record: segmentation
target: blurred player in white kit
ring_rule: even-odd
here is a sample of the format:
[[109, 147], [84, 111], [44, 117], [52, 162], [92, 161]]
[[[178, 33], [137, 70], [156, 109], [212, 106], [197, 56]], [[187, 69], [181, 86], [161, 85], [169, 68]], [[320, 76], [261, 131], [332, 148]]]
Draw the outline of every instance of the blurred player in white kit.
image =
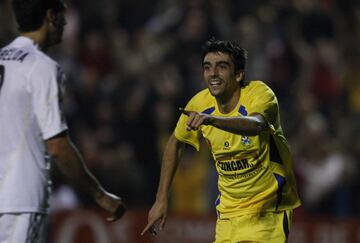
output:
[[63, 30], [66, 23], [64, 15], [66, 8], [65, 4], [60, 0], [13, 0], [12, 5], [20, 35], [8, 45], [0, 49], [0, 242], [29, 243], [39, 243], [44, 241], [46, 218], [50, 188], [50, 164], [54, 161], [62, 173], [68, 178], [71, 183], [91, 195], [100, 207], [112, 214], [110, 221], [119, 219], [125, 213], [125, 206], [120, 198], [104, 190], [102, 186], [87, 168], [80, 154], [72, 143], [67, 132], [67, 126], [62, 111], [62, 88], [65, 76], [58, 64], [45, 54], [49, 47], [61, 42]]

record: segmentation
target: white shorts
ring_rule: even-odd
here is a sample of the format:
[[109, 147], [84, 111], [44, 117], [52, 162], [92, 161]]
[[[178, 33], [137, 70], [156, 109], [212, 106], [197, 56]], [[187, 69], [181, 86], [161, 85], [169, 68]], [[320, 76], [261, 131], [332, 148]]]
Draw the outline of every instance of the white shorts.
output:
[[0, 215], [0, 242], [13, 243], [41, 243], [45, 242], [45, 236], [46, 214], [34, 213], [4, 213]]

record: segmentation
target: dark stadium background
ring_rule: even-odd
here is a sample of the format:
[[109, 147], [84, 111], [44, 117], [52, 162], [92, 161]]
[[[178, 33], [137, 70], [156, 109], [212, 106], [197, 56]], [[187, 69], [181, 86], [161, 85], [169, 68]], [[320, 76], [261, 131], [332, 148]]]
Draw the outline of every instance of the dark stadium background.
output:
[[[360, 195], [359, 191], [360, 131], [360, 2], [355, 0], [175, 0], [109, 0], [95, 1], [75, 0], [68, 1], [67, 24], [62, 44], [49, 52], [63, 67], [68, 76], [65, 109], [71, 136], [82, 152], [90, 169], [109, 190], [122, 196], [130, 209], [124, 219], [113, 224], [105, 223], [104, 216], [87, 196], [69, 187], [58, 172], [54, 170], [53, 196], [49, 225], [49, 242], [60, 243], [85, 242], [89, 243], [184, 242], [212, 242], [216, 217], [213, 204], [216, 198], [216, 173], [205, 145], [200, 154], [188, 149], [175, 180], [171, 200], [171, 207], [167, 226], [158, 238], [138, 237], [146, 222], [147, 212], [154, 200], [158, 179], [162, 151], [179, 115], [178, 106], [184, 106], [190, 97], [205, 86], [201, 79], [200, 46], [212, 36], [239, 41], [250, 52], [246, 78], [252, 80], [263, 80], [273, 88], [280, 102], [283, 129], [291, 144], [303, 206], [296, 210], [290, 243], [360, 243]], [[16, 34], [16, 27], [9, 6], [9, 0], [0, 0], [0, 45], [7, 44]]]

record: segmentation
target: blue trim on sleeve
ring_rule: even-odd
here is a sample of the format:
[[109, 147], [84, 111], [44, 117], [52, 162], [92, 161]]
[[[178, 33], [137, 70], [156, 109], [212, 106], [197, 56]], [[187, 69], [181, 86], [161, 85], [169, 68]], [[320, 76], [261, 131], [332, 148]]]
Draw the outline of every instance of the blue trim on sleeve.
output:
[[284, 212], [283, 227], [284, 233], [286, 237], [286, 241], [288, 239], [289, 233], [289, 221], [285, 210]]
[[282, 194], [283, 186], [285, 185], [286, 181], [285, 177], [282, 176], [274, 173], [274, 175], [277, 181], [278, 185], [277, 195], [276, 210], [277, 210], [282, 200]]
[[242, 104], [239, 109], [240, 110], [238, 110], [241, 115], [246, 116], [248, 115], [248, 113], [246, 109]]
[[201, 112], [209, 115], [215, 111], [215, 107], [211, 107], [203, 111]]

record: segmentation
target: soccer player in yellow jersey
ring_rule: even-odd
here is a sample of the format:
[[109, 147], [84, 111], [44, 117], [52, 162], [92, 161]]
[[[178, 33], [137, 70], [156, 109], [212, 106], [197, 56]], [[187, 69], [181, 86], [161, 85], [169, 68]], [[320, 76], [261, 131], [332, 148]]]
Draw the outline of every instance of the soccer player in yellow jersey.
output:
[[148, 215], [148, 223], [142, 233], [149, 232], [156, 235], [157, 226], [163, 229], [167, 215], [169, 189], [184, 148], [185, 143], [199, 149], [200, 140], [202, 136], [210, 146], [218, 174], [218, 183], [219, 195], [215, 203], [218, 217], [216, 227], [215, 243], [259, 242], [264, 243], [283, 243], [287, 241], [292, 217], [292, 210], [300, 205], [295, 179], [292, 167], [292, 160], [288, 144], [283, 134], [280, 123], [279, 108], [275, 94], [267, 85], [260, 81], [245, 82], [245, 68], [247, 56], [246, 51], [233, 42], [227, 41], [220, 41], [212, 38], [203, 45], [203, 76], [208, 88], [197, 93], [188, 103], [185, 109], [181, 109], [182, 113], [174, 132], [170, 137], [164, 152], [159, 186], [155, 202]]

